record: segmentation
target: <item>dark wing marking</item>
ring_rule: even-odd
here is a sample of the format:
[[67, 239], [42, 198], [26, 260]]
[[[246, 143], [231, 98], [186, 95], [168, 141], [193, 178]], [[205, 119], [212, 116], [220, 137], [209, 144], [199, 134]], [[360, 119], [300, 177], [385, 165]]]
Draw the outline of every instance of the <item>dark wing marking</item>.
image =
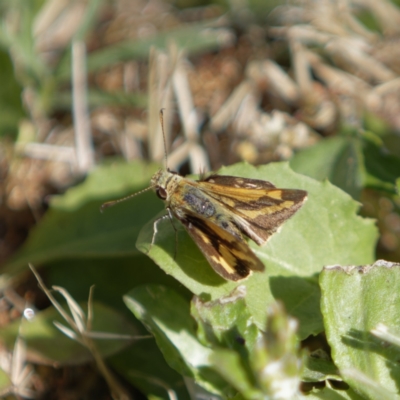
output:
[[263, 271], [265, 267], [252, 251], [244, 239], [239, 239], [224, 229], [210, 221], [189, 213], [181, 221], [212, 267], [219, 275], [226, 279], [236, 281], [243, 279], [249, 276], [252, 270]]

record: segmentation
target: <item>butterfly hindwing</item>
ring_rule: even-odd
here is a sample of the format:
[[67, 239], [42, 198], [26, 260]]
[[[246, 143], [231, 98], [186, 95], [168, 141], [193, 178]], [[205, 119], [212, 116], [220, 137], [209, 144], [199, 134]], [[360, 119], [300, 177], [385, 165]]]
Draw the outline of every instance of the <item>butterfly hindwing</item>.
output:
[[260, 271], [264, 271], [264, 266], [261, 262], [255, 255], [247, 243], [244, 239], [240, 240], [224, 229], [210, 221], [190, 213], [181, 221], [189, 234], [198, 246], [210, 264], [217, 273], [226, 279], [237, 281], [246, 278], [253, 270]]

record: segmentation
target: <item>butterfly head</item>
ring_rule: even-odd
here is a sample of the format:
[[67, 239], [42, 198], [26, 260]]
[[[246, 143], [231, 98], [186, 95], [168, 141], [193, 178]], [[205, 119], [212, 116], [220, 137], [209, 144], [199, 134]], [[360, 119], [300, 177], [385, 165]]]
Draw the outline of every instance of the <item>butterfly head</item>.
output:
[[169, 202], [170, 198], [176, 187], [180, 178], [182, 178], [175, 172], [163, 169], [158, 170], [153, 176], [151, 180], [151, 185], [154, 189], [157, 195], [160, 199], [164, 201]]

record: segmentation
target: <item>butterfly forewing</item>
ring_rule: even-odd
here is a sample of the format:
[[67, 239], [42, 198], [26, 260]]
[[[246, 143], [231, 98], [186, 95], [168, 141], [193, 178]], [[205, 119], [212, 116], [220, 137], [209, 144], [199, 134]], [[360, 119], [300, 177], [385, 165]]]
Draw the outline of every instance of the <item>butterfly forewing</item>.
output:
[[274, 185], [267, 181], [226, 176], [213, 175], [199, 182], [199, 188], [203, 190], [226, 208], [226, 212], [235, 222], [240, 230], [260, 245], [264, 244], [273, 233], [278, 229], [281, 224], [292, 216], [302, 205], [307, 197], [307, 192], [302, 190], [292, 189], [278, 189]]

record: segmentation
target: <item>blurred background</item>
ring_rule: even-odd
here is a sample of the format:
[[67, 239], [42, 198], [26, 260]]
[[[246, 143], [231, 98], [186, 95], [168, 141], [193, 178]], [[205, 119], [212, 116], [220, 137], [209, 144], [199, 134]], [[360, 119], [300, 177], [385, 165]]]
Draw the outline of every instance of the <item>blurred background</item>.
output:
[[[104, 166], [119, 162], [139, 162], [135, 168], [126, 172], [125, 183], [152, 175], [139, 169], [148, 162], [164, 164], [164, 149], [158, 112], [163, 107], [169, 167], [183, 174], [216, 171], [222, 166], [244, 161], [256, 165], [277, 161], [288, 161], [294, 170], [320, 180], [328, 179], [362, 204], [361, 215], [376, 218], [380, 231], [376, 257], [400, 262], [400, 221], [398, 192], [400, 185], [400, 9], [398, 2], [386, 0], [297, 1], [235, 0], [204, 1], [188, 0], [167, 1], [157, 0], [80, 0], [0, 1], [0, 263], [13, 270], [12, 260], [34, 228], [40, 224], [52, 198], [79, 184]], [[99, 180], [97, 186], [105, 200], [117, 195], [110, 182]], [[35, 284], [19, 287], [19, 295], [26, 299]], [[7, 308], [0, 326], [13, 318]], [[49, 252], [37, 259], [39, 264], [52, 257]]]

